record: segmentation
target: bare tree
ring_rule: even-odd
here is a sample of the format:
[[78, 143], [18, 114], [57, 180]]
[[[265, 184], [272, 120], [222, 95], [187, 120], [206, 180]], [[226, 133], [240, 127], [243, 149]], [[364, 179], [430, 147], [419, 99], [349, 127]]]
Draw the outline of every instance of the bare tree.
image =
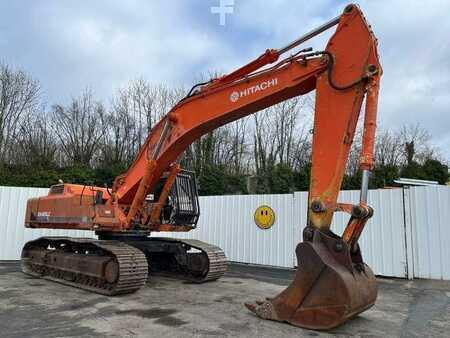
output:
[[11, 146], [18, 134], [20, 124], [24, 115], [34, 110], [39, 102], [40, 96], [40, 87], [38, 82], [34, 80], [28, 75], [22, 71], [16, 71], [7, 66], [2, 64], [0, 67], [0, 163], [4, 163], [8, 161], [8, 157], [12, 151]]
[[153, 94], [153, 111], [154, 117], [156, 122], [173, 108], [186, 94], [186, 90], [182, 87], [178, 87], [172, 88], [162, 84], [153, 87], [152, 96]]
[[53, 167], [56, 163], [56, 155], [58, 150], [58, 146], [48, 121], [47, 113], [42, 108], [42, 111], [34, 113], [27, 114], [25, 119], [22, 122], [18, 132], [16, 141], [14, 145], [15, 153], [13, 156], [15, 164], [26, 166], [44, 168]]
[[237, 175], [242, 175], [248, 173], [250, 164], [248, 159], [249, 153], [248, 126], [249, 122], [249, 118], [243, 118], [227, 125], [225, 127], [227, 141], [220, 144], [223, 150], [222, 161], [229, 169], [230, 173]]
[[399, 135], [389, 130], [380, 129], [377, 134], [375, 148], [375, 161], [377, 165], [386, 166], [398, 166], [401, 164], [403, 152], [403, 147], [401, 143]]
[[270, 127], [270, 111], [266, 110], [254, 115], [254, 124], [253, 147], [256, 174], [261, 177], [275, 164], [276, 142], [276, 135], [274, 135], [273, 131]]
[[[262, 178], [267, 178], [273, 168], [277, 163], [282, 164], [293, 170], [297, 170], [309, 163], [311, 151], [311, 136], [307, 131], [311, 125], [311, 121], [309, 117], [311, 113], [311, 98], [307, 96], [305, 97], [297, 97], [280, 103], [254, 115], [253, 149], [255, 169], [257, 175]], [[301, 124], [298, 122], [301, 116], [303, 119]]]
[[118, 109], [115, 107], [110, 114], [108, 121], [108, 129], [102, 143], [100, 159], [103, 165], [113, 165], [117, 164], [121, 166], [128, 166], [134, 159], [138, 150], [136, 146], [139, 143], [138, 140], [139, 135], [137, 131], [138, 127], [135, 119], [125, 110]]
[[220, 128], [208, 133], [197, 140], [189, 147], [186, 150], [183, 157], [183, 164], [188, 168], [196, 171], [200, 176], [206, 167], [214, 165], [219, 165], [223, 163], [221, 153], [221, 149], [224, 148], [219, 146], [224, 140], [224, 130]]
[[376, 139], [375, 153], [376, 165], [385, 166], [396, 166], [398, 167], [411, 164], [413, 161], [421, 163], [425, 162], [427, 159], [434, 158], [438, 155], [438, 153], [431, 144], [431, 137], [427, 130], [418, 124], [408, 124], [402, 126], [399, 130], [379, 129]]
[[[111, 109], [116, 121], [120, 123], [125, 122], [133, 121], [134, 127], [128, 130], [131, 134], [128, 135], [131, 142], [132, 151], [136, 153], [144, 142], [147, 135], [153, 124], [154, 120], [153, 106], [154, 98], [154, 88], [142, 78], [129, 82], [128, 86], [119, 89], [112, 100]], [[127, 123], [125, 124], [128, 126], [131, 124]]]
[[72, 101], [68, 106], [54, 105], [52, 113], [52, 130], [57, 137], [64, 153], [72, 164], [79, 164], [89, 166], [101, 144], [100, 140], [104, 137], [107, 126], [107, 118], [104, 107], [101, 103], [94, 100], [92, 91], [86, 90], [80, 97], [72, 99]]
[[103, 145], [102, 157], [105, 162], [112, 163], [119, 163], [125, 165], [129, 165], [132, 161], [145, 141], [151, 129], [158, 120], [163, 116], [180, 100], [184, 92], [180, 89], [174, 89], [161, 85], [152, 85], [141, 78], [136, 80], [130, 81], [127, 86], [118, 90], [111, 100], [110, 116], [107, 137]]
[[428, 131], [418, 123], [416, 124], [409, 124], [403, 125], [399, 132], [399, 136], [400, 142], [403, 147], [403, 158], [404, 164], [411, 164], [413, 160], [422, 163], [428, 159], [432, 159], [435, 155], [436, 151], [431, 145], [431, 136]]

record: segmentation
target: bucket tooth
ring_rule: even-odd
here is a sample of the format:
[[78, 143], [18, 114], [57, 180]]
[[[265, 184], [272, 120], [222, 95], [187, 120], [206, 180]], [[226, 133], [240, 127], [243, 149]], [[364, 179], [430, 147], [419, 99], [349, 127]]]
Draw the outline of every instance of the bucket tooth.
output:
[[377, 288], [375, 276], [369, 267], [363, 263], [359, 248], [352, 254], [347, 244], [339, 237], [331, 232], [325, 233], [315, 228], [308, 228], [307, 231], [309, 240], [299, 243], [296, 249], [298, 268], [291, 284], [276, 297], [252, 304], [245, 304], [247, 308], [261, 318], [286, 322], [296, 326], [312, 329], [331, 329], [345, 322], [352, 317], [366, 310], [374, 305], [377, 295]]

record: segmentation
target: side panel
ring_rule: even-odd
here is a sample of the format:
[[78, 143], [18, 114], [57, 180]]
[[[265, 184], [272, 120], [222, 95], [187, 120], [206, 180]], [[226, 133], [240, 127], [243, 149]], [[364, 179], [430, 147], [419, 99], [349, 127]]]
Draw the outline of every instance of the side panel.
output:
[[94, 237], [94, 233], [90, 231], [61, 230], [45, 229], [28, 229], [24, 227], [25, 216], [27, 201], [30, 198], [36, 198], [42, 196], [46, 196], [49, 189], [40, 188], [0, 187], [0, 260], [15, 260], [20, 259], [21, 250], [24, 244], [29, 241], [44, 236], [58, 236], [81, 237]]
[[92, 229], [92, 219], [96, 213], [96, 208], [92, 196], [87, 196], [79, 197], [78, 195], [67, 194], [44, 196], [27, 201], [26, 226], [33, 228], [55, 228]]

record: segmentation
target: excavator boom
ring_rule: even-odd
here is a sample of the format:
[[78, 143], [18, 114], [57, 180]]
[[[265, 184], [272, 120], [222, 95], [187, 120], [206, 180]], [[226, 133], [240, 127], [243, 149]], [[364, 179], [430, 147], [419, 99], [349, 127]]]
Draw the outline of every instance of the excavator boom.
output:
[[[67, 254], [67, 247], [96, 249], [105, 252], [99, 262], [105, 266], [96, 276], [114, 290], [120, 268], [109, 261], [106, 256], [113, 260], [117, 252], [133, 252], [136, 256], [142, 251], [150, 262], [156, 259], [162, 267], [168, 261], [161, 254], [169, 250], [177, 263], [177, 269], [187, 271], [191, 279], [201, 281], [219, 278], [223, 273], [224, 256], [220, 249], [196, 242], [168, 240], [149, 240], [148, 233], [160, 231], [190, 231], [196, 227], [198, 216], [198, 203], [195, 181], [191, 173], [183, 171], [179, 164], [182, 154], [192, 143], [203, 135], [221, 126], [286, 100], [315, 90], [316, 101], [314, 118], [312, 163], [307, 225], [303, 233], [304, 241], [297, 246], [298, 268], [295, 279], [288, 288], [275, 298], [247, 305], [249, 309], [262, 318], [283, 321], [299, 326], [316, 329], [324, 329], [336, 326], [373, 305], [377, 295], [375, 279], [369, 267], [363, 263], [358, 240], [368, 219], [374, 212], [367, 204], [368, 177], [373, 165], [373, 155], [379, 82], [382, 72], [377, 52], [377, 41], [359, 8], [355, 5], [348, 5], [341, 15], [280, 49], [269, 49], [253, 61], [227, 75], [196, 86], [153, 127], [145, 143], [128, 171], [115, 179], [112, 189], [65, 184], [53, 186], [48, 197], [28, 200], [26, 226], [38, 228], [94, 229], [102, 240], [125, 242], [133, 249], [97, 243], [54, 241], [47, 239], [29, 244], [24, 252], [25, 271], [45, 272], [46, 264], [43, 258], [34, 263], [33, 258], [44, 256], [45, 246], [53, 246], [52, 255], [66, 249], [66, 258], [81, 250], [74, 249]], [[366, 103], [360, 164], [363, 174], [360, 203], [356, 205], [338, 203], [337, 199], [364, 98]], [[313, 51], [309, 48], [293, 51], [311, 38], [335, 26], [336, 30], [323, 51]], [[350, 213], [350, 220], [342, 236], [335, 235], [329, 228], [335, 211]], [[190, 247], [200, 249], [201, 254], [189, 254]], [[280, 59], [286, 52], [292, 52], [290, 56]], [[133, 290], [143, 283], [140, 278]], [[221, 267], [215, 271], [212, 265]]]

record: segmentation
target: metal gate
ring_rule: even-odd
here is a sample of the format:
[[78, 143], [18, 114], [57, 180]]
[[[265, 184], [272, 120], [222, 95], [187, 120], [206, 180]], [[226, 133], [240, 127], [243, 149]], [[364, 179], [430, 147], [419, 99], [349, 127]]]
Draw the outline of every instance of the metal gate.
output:
[[410, 276], [422, 278], [439, 279], [450, 280], [450, 188], [445, 186], [429, 186], [421, 187], [405, 188], [404, 193], [405, 193], [406, 237], [412, 249], [410, 253], [409, 265], [410, 269]]

